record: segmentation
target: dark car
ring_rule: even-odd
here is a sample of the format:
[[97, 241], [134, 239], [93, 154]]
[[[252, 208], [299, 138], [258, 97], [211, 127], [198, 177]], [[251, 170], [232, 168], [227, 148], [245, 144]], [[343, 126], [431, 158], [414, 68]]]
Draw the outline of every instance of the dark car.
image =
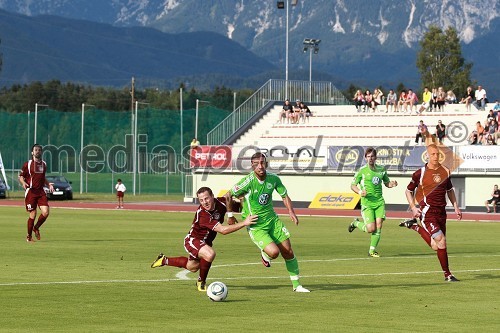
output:
[[2, 179], [0, 179], [0, 198], [6, 198], [7, 187], [6, 186]]
[[71, 200], [73, 199], [73, 193], [71, 183], [73, 183], [69, 181], [63, 176], [58, 175], [54, 176], [46, 176], [46, 180], [50, 183], [53, 183], [54, 191], [51, 193], [47, 187], [44, 188], [47, 195], [48, 199], [55, 199], [57, 198]]

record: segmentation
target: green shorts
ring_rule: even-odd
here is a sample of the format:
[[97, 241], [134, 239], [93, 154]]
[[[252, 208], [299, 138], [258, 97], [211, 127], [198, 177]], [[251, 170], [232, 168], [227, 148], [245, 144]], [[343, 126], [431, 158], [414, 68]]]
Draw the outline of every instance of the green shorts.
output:
[[247, 230], [252, 241], [262, 250], [268, 245], [272, 243], [279, 244], [286, 240], [290, 238], [290, 234], [282, 221], [276, 215], [268, 224], [261, 226], [255, 226], [247, 227]]
[[375, 223], [376, 219], [376, 218], [380, 218], [384, 221], [386, 217], [385, 206], [385, 202], [381, 202], [380, 204], [367, 206], [362, 205], [361, 210], [361, 214], [363, 219], [366, 224], [373, 223]]

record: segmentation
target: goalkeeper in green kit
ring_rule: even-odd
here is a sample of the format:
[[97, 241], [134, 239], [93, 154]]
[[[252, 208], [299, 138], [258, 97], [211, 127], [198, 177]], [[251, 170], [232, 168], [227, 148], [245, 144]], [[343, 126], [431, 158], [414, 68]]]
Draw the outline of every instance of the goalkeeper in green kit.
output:
[[[275, 190], [282, 197], [284, 204], [288, 210], [291, 219], [297, 226], [299, 222], [298, 218], [294, 211], [291, 200], [288, 195], [285, 187], [277, 175], [266, 171], [267, 163], [265, 155], [257, 151], [251, 158], [251, 166], [253, 171], [238, 182], [225, 196], [243, 197], [242, 204], [242, 218], [251, 215], [257, 215], [258, 217], [256, 224], [246, 227], [252, 241], [260, 248], [264, 266], [271, 267], [271, 259], [276, 259], [280, 253], [285, 261], [286, 267], [293, 285], [293, 291], [298, 292], [309, 292], [309, 290], [303, 287], [300, 283], [298, 262], [296, 258], [291, 245], [289, 232], [274, 210], [272, 199], [272, 195]], [[235, 223], [232, 213], [228, 211], [227, 214], [229, 224]]]
[[382, 224], [385, 219], [385, 202], [382, 193], [382, 183], [389, 188], [397, 186], [397, 181], [390, 181], [385, 167], [375, 164], [377, 157], [377, 153], [375, 149], [371, 147], [366, 149], [365, 153], [365, 157], [367, 164], [360, 168], [356, 173], [351, 184], [351, 190], [361, 196], [361, 211], [363, 222], [356, 219], [349, 225], [348, 231], [351, 232], [357, 228], [363, 231], [371, 234], [370, 246], [368, 255], [371, 257], [380, 257], [376, 249], [381, 237]]

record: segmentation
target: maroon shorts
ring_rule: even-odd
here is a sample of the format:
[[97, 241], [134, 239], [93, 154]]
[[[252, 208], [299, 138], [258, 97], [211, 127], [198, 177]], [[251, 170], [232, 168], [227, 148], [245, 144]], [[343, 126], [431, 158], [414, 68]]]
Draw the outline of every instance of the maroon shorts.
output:
[[25, 192], [25, 207], [28, 212], [35, 210], [40, 206], [49, 206], [48, 201], [46, 194], [43, 190], [39, 191], [34, 191], [31, 189], [27, 189]]
[[421, 223], [423, 227], [431, 236], [436, 233], [442, 231], [445, 236], [446, 234], [446, 222], [447, 216], [445, 207], [432, 207], [426, 206], [422, 208]]
[[206, 241], [187, 236], [184, 241], [184, 247], [187, 252], [188, 252], [189, 256], [189, 260], [194, 260], [199, 258], [199, 252], [202, 247], [206, 245], [207, 245], [211, 246], [212, 245], [205, 242]]
[[124, 192], [120, 191], [117, 191], [117, 197], [123, 198], [124, 196]]

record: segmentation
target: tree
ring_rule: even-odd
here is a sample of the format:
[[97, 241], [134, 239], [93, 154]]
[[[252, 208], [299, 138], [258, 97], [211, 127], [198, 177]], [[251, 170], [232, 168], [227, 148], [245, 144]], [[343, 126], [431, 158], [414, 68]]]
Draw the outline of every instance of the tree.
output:
[[453, 90], [457, 96], [464, 96], [467, 86], [471, 84], [470, 76], [472, 67], [472, 63], [466, 63], [462, 55], [460, 42], [455, 29], [451, 27], [447, 28], [444, 32], [439, 28], [435, 26], [430, 26], [428, 31], [420, 43], [421, 49], [417, 56], [417, 60], [416, 65], [420, 72], [421, 76], [422, 87], [435, 88], [441, 86], [446, 90]]

